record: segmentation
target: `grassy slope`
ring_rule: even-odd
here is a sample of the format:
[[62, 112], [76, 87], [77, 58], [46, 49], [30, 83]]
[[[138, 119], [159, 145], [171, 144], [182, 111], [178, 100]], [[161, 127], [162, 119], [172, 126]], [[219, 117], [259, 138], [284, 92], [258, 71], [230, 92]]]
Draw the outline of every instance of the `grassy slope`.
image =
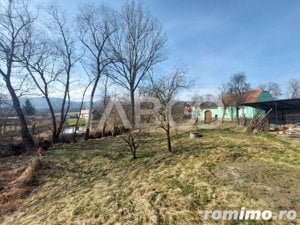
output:
[[[270, 209], [276, 212], [281, 209], [296, 209], [300, 215], [300, 142], [280, 139], [268, 134], [247, 134], [234, 131], [228, 128], [224, 128], [220, 130], [211, 130], [201, 131], [205, 137], [195, 140], [188, 139], [188, 133], [179, 135], [174, 141], [175, 154], [167, 153], [162, 133], [151, 131], [139, 150], [139, 156], [138, 160], [132, 160], [123, 142], [118, 138], [109, 138], [105, 140], [93, 140], [70, 145], [57, 146], [55, 150], [49, 151], [45, 159], [48, 163], [49, 169], [43, 177], [42, 185], [29, 197], [25, 201], [20, 211], [6, 218], [4, 224], [215, 224], [211, 221], [203, 222], [203, 209], [238, 209], [243, 206], [249, 209]], [[272, 222], [252, 222], [246, 224], [290, 224], [286, 221]], [[224, 224], [245, 224], [232, 221]]]

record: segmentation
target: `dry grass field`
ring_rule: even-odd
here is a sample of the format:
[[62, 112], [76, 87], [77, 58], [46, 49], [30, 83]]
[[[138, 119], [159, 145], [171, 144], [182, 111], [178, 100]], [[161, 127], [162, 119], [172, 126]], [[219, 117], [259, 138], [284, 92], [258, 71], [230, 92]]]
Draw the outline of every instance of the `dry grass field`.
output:
[[138, 152], [138, 159], [132, 160], [126, 145], [121, 138], [109, 138], [97, 140], [83, 141], [73, 144], [56, 146], [47, 152], [43, 159], [43, 163], [47, 166], [42, 169], [38, 184], [34, 190], [19, 202], [20, 206], [17, 211], [2, 217], [2, 224], [29, 224], [33, 225], [50, 224], [84, 224], [88, 225], [97, 224], [165, 224], [232, 224], [296, 224], [300, 221], [215, 221], [203, 219], [203, 211], [217, 209], [239, 209], [244, 206], [248, 209], [272, 210], [274, 214], [283, 209], [295, 209], [298, 213], [298, 220], [300, 213], [300, 144], [298, 140], [276, 137], [270, 134], [246, 134], [229, 127], [224, 127], [219, 129], [201, 130], [202, 138], [190, 139], [187, 131], [183, 131], [173, 138], [174, 153], [168, 153], [163, 133], [155, 130], [146, 132]]

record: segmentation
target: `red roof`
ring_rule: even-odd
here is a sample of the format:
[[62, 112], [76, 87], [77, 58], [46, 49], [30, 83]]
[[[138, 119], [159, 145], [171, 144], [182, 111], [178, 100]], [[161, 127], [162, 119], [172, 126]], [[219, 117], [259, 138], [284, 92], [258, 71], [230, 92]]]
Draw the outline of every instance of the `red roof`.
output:
[[245, 103], [252, 103], [257, 102], [257, 101], [260, 96], [262, 92], [262, 90], [261, 89], [258, 89], [254, 90], [250, 90], [245, 93], [246, 95]]
[[[258, 99], [263, 91], [260, 89], [256, 89], [254, 90], [250, 90], [245, 92], [245, 102], [243, 103], [253, 103], [257, 102]], [[234, 100], [230, 100], [230, 97], [228, 96], [226, 96], [224, 97], [227, 102], [231, 102]], [[223, 103], [221, 102], [220, 102], [221, 104]], [[232, 104], [234, 105], [233, 102]]]

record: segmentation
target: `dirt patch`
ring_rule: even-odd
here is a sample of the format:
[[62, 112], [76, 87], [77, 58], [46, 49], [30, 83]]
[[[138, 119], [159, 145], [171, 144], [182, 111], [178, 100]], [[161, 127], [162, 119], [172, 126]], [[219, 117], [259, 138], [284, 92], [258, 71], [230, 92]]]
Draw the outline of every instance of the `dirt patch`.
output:
[[19, 156], [15, 156], [0, 158], [0, 222], [4, 215], [8, 214], [13, 212], [19, 208], [21, 204], [23, 199], [29, 194], [32, 189], [37, 183], [37, 178], [39, 171], [43, 165], [41, 161], [37, 158], [33, 158], [30, 156], [23, 155]]

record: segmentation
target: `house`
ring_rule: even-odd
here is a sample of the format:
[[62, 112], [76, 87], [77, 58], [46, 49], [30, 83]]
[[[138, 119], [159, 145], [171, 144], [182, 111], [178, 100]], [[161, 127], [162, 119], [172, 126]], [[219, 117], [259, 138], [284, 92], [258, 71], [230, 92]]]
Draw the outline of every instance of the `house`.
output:
[[79, 112], [75, 111], [73, 112], [68, 112], [67, 117], [68, 118], [78, 118], [79, 114]]
[[[209, 123], [221, 119], [224, 115], [224, 120], [232, 120], [236, 119], [236, 110], [233, 103], [227, 108], [224, 113], [224, 107], [220, 101], [218, 104], [210, 102], [204, 102], [197, 107], [193, 107], [192, 114], [192, 118], [197, 119], [206, 123]], [[268, 101], [274, 100], [269, 92], [258, 89], [254, 90], [250, 90], [245, 93], [245, 103], [254, 103]], [[251, 119], [258, 113], [263, 111], [257, 108], [251, 106], [241, 105], [239, 111], [239, 118]]]
[[[83, 109], [85, 110], [81, 110], [80, 114], [80, 118], [87, 119], [88, 119], [89, 115], [89, 109]], [[92, 112], [92, 118], [90, 119], [94, 120], [92, 119], [96, 119], [100, 118], [100, 114], [98, 110], [93, 109]]]

